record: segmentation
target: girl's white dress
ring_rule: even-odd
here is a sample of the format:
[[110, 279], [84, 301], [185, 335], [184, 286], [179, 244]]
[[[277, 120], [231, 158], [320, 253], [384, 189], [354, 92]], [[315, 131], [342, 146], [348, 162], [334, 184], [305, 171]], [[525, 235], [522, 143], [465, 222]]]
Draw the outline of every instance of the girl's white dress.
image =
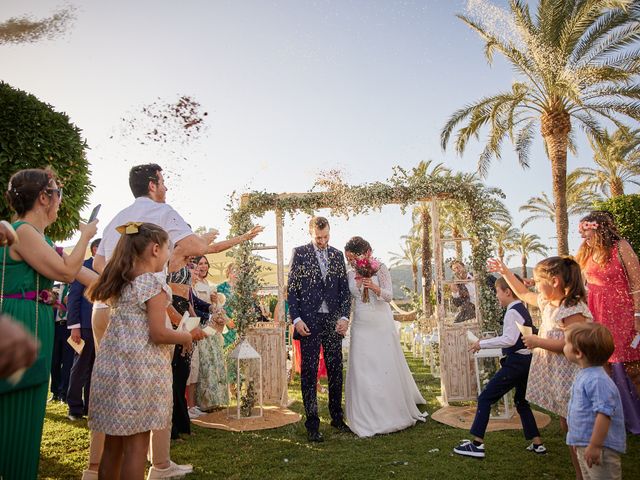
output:
[[426, 404], [418, 389], [407, 364], [402, 349], [389, 303], [392, 299], [392, 287], [390, 275], [386, 266], [382, 265], [373, 280], [381, 289], [380, 297], [369, 291], [370, 299], [368, 303], [362, 303], [362, 289], [357, 287], [354, 270], [348, 272], [349, 287], [354, 301], [353, 316], [350, 329], [350, 343], [345, 390], [346, 416], [350, 429], [360, 437], [365, 437], [398, 431], [414, 425], [419, 420], [424, 422], [426, 414], [421, 413], [416, 404]]

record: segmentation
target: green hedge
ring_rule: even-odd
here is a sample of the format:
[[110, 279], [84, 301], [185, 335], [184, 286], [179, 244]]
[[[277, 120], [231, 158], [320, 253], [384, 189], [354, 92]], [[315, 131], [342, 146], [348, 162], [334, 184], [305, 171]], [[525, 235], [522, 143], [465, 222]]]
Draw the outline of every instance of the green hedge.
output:
[[93, 187], [89, 180], [90, 173], [85, 154], [87, 144], [80, 134], [81, 130], [70, 122], [66, 114], [57, 112], [49, 105], [38, 100], [35, 96], [14, 88], [4, 82], [0, 82], [0, 192], [0, 219], [10, 219], [13, 213], [7, 203], [4, 195], [11, 175], [20, 169], [52, 167], [57, 173], [64, 188], [64, 195], [57, 221], [46, 232], [53, 240], [60, 240], [70, 237], [80, 221], [79, 213], [86, 204]]
[[622, 236], [628, 240], [633, 247], [635, 252], [640, 254], [640, 194], [632, 194], [620, 196], [601, 202], [596, 203], [596, 209], [609, 211], [614, 215], [618, 230]]

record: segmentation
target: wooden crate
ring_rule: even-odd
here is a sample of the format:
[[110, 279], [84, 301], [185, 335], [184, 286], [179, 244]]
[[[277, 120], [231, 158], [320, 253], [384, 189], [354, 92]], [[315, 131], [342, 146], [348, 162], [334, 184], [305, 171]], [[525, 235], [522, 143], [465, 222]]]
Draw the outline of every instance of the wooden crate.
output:
[[256, 351], [262, 356], [263, 374], [263, 401], [265, 405], [287, 405], [288, 400], [287, 395], [287, 383], [286, 350], [284, 330], [285, 324], [281, 322], [259, 322], [253, 326], [248, 330], [246, 338]]
[[468, 324], [440, 325], [440, 358], [441, 378], [442, 400], [444, 404], [454, 401], [468, 401], [477, 399], [477, 386], [473, 356], [468, 350], [470, 345], [467, 336], [467, 329], [479, 337], [479, 329], [476, 323]]

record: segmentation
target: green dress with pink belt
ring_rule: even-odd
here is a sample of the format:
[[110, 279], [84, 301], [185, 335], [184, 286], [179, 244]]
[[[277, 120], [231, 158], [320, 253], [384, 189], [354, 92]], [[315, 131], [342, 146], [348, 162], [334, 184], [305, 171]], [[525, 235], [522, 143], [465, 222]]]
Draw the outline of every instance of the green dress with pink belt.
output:
[[[50, 290], [54, 282], [39, 274], [26, 262], [13, 260], [10, 256], [8, 247], [0, 247], [0, 278], [4, 274], [4, 285], [1, 311], [23, 325], [31, 334], [36, 335], [36, 316], [37, 318], [37, 336], [40, 346], [38, 359], [32, 367], [26, 371], [21, 381], [13, 386], [6, 380], [0, 378], [0, 478], [7, 480], [22, 479], [29, 480], [37, 477], [41, 441], [47, 396], [52, 354], [54, 330], [53, 309], [51, 305], [22, 298], [6, 298], [7, 295], [15, 296], [38, 290]], [[12, 225], [17, 232], [25, 222], [17, 222]], [[46, 241], [53, 247], [51, 240], [45, 237]], [[24, 228], [31, 228], [28, 223]]]

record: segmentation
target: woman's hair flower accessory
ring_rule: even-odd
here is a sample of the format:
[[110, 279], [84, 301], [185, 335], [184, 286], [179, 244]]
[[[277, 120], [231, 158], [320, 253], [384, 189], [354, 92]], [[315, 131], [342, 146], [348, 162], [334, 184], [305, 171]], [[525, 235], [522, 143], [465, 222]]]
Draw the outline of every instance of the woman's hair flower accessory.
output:
[[600, 226], [598, 222], [594, 221], [581, 221], [579, 225], [579, 232], [582, 232], [590, 230], [595, 230]]

